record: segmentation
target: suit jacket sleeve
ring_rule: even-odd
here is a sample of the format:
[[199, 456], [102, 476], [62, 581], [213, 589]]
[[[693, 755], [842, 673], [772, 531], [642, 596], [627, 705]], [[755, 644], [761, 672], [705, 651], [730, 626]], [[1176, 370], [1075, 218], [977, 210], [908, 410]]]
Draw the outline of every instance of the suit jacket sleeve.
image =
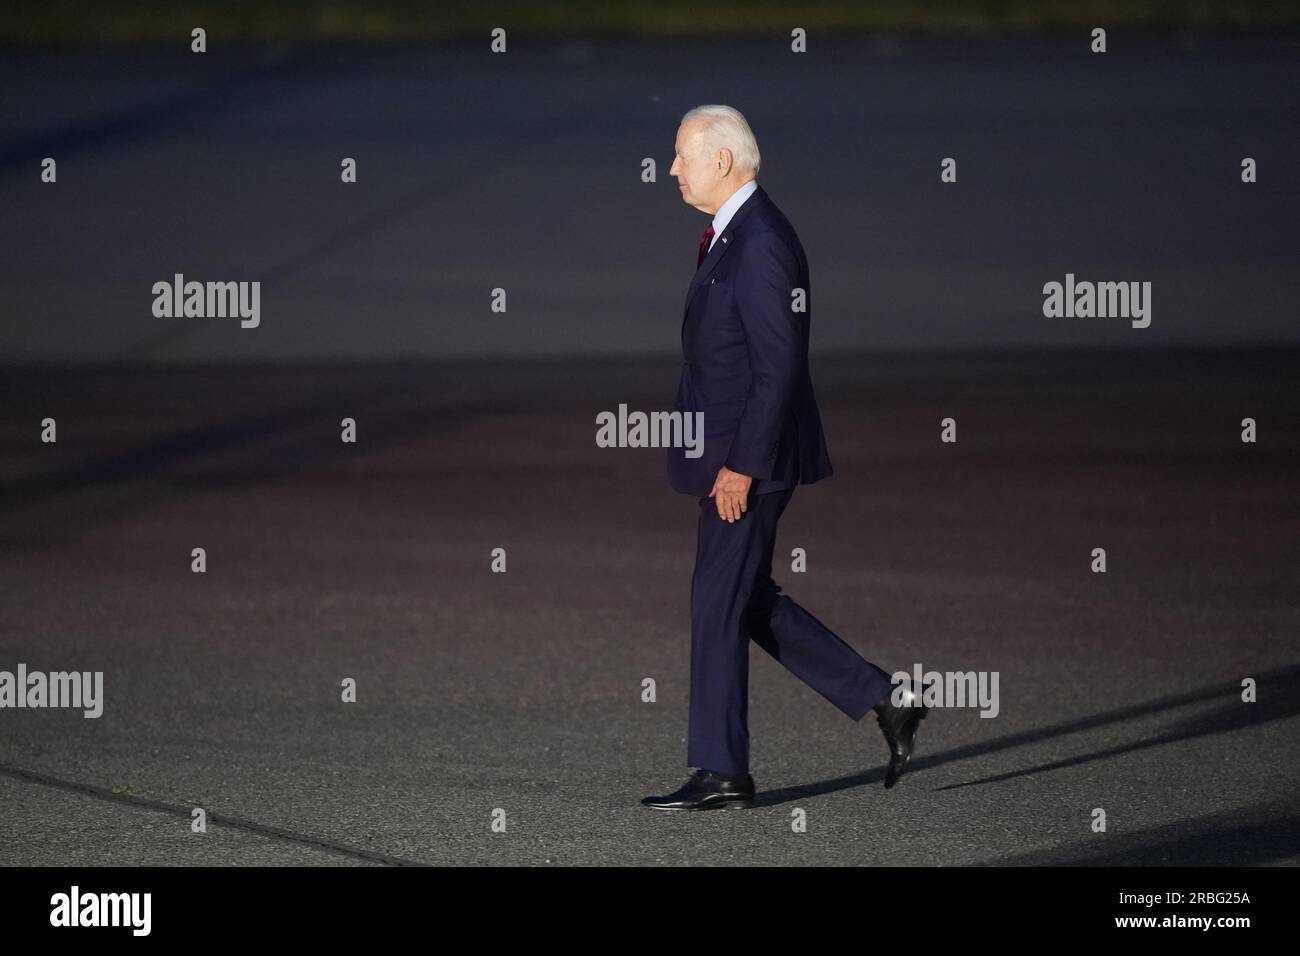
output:
[[733, 290], [746, 341], [751, 372], [751, 387], [725, 463], [727, 468], [756, 479], [771, 479], [779, 441], [806, 358], [798, 318], [792, 309], [792, 292], [798, 281], [798, 262], [787, 244], [775, 233], [761, 233], [745, 240]]

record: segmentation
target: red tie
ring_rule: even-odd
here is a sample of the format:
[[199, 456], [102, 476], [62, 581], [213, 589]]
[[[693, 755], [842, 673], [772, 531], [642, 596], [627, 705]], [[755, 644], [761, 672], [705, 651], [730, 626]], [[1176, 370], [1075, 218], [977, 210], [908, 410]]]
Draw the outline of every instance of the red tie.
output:
[[712, 224], [710, 224], [701, 238], [697, 263], [697, 269], [702, 263], [709, 251], [711, 241], [714, 235], [714, 230]]

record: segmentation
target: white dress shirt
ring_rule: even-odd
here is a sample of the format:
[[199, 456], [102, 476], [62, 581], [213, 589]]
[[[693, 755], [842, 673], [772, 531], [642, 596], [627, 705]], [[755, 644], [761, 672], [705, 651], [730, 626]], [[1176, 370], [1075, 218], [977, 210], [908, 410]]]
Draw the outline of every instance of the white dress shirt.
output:
[[724, 202], [715, 215], [712, 222], [714, 233], [710, 243], [710, 251], [739, 208], [758, 187], [757, 180], [750, 180], [739, 188]]

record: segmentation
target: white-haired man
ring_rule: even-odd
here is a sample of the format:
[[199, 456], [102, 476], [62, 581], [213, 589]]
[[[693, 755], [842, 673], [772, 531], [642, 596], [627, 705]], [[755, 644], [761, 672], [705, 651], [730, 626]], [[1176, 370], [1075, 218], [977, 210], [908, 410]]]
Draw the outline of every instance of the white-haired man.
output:
[[894, 704], [890, 677], [779, 590], [770, 573], [777, 523], [798, 484], [810, 484], [833, 474], [808, 367], [811, 295], [805, 252], [791, 224], [757, 183], [761, 155], [746, 118], [730, 106], [710, 105], [690, 110], [679, 125], [673, 169], [684, 202], [713, 217], [700, 242], [696, 271], [688, 291], [682, 334], [684, 361], [677, 396], [678, 411], [704, 413], [704, 449], [700, 457], [688, 457], [681, 448], [669, 448], [667, 466], [673, 489], [699, 498], [698, 544], [691, 594], [692, 638], [688, 765], [697, 769], [676, 793], [641, 800], [655, 809], [703, 809], [753, 806], [755, 785], [750, 774], [747, 717], [748, 652], [750, 639], [856, 721], [874, 709], [891, 752], [885, 785], [892, 788], [909, 760], [924, 707], [912, 689], [903, 688], [903, 706]]

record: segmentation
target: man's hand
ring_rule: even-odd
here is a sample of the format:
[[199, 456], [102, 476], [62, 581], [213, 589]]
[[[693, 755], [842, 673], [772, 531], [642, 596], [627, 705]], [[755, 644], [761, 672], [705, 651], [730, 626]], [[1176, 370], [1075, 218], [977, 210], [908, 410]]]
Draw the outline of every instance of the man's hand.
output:
[[749, 476], [733, 471], [724, 466], [719, 471], [709, 497], [714, 497], [719, 516], [730, 523], [740, 519], [741, 515], [747, 511], [747, 497], [753, 479]]

